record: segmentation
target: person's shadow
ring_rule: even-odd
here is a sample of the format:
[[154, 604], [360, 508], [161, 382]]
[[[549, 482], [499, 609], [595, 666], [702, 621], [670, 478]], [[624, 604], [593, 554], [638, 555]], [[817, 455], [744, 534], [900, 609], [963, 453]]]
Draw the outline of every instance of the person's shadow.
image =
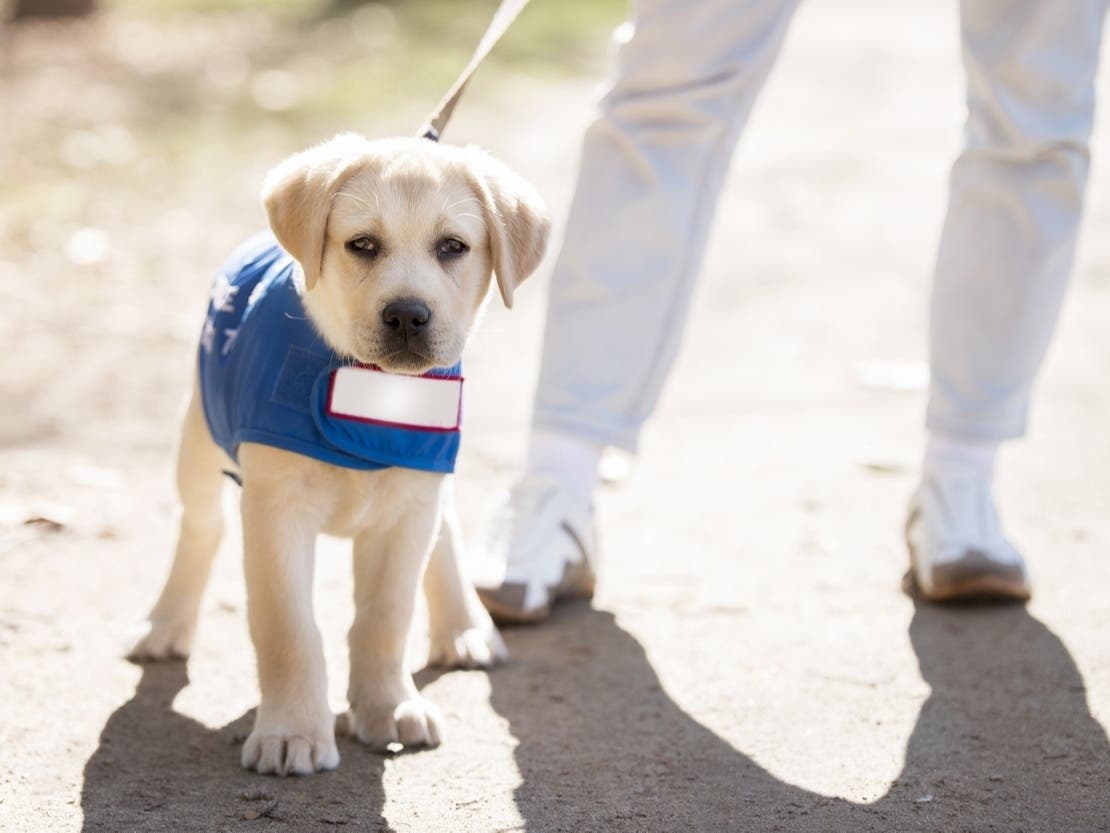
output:
[[[823, 796], [783, 782], [685, 713], [666, 695], [640, 644], [617, 625], [610, 613], [575, 605], [561, 609], [545, 626], [506, 633], [514, 661], [492, 673], [492, 706], [509, 721], [521, 783], [513, 795], [527, 832], [736, 831], [1013, 831], [1054, 833], [1110, 831], [1110, 743], [1088, 710], [1082, 678], [1063, 644], [1021, 606], [952, 608], [918, 605], [910, 627], [911, 642], [931, 691], [908, 744], [904, 771], [884, 797], [868, 805]], [[342, 760], [339, 770], [304, 779], [264, 779], [239, 768], [235, 746], [249, 731], [250, 713], [220, 729], [211, 729], [172, 710], [173, 699], [188, 682], [185, 663], [147, 664], [134, 696], [111, 716], [86, 767], [82, 801], [86, 831], [213, 831], [256, 819], [284, 821], [288, 830], [390, 830], [382, 814], [384, 759], [340, 737]]]
[[186, 663], [177, 661], [142, 665], [142, 676], [133, 697], [112, 714], [101, 733], [99, 745], [85, 766], [82, 795], [83, 833], [150, 831], [181, 833], [223, 831], [253, 820], [283, 822], [286, 830], [390, 831], [382, 815], [384, 759], [341, 735], [338, 739], [342, 761], [338, 770], [307, 778], [266, 778], [239, 767], [239, 746], [253, 724], [253, 711], [218, 729], [212, 729], [172, 709], [173, 698], [188, 684]]
[[909, 632], [925, 680], [931, 688], [907, 747], [904, 771], [884, 797], [869, 805], [829, 798], [782, 782], [683, 712], [663, 691], [640, 643], [616, 624], [611, 614], [579, 605], [561, 610], [543, 627], [508, 632], [513, 664], [493, 674], [493, 706], [507, 720], [518, 743], [515, 754], [522, 780], [514, 796], [529, 833], [553, 831], [690, 831], [700, 833], [723, 831], [1013, 831], [1054, 833], [1110, 831], [1110, 747], [1105, 733], [1089, 712], [1082, 678], [1063, 644], [1022, 606], [945, 608], [918, 604]]

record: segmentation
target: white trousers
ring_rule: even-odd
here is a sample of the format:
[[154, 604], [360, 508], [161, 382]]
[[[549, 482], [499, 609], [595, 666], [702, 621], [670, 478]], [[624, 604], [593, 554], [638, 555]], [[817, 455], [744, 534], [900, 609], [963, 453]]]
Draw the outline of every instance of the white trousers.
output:
[[[640, 428], [653, 409], [676, 354], [720, 188], [733, 149], [782, 42], [798, 0], [641, 0], [634, 4], [633, 34], [621, 47], [615, 81], [585, 137], [578, 182], [551, 288], [541, 370], [534, 409], [533, 427], [575, 435], [594, 443], [634, 449]], [[968, 82], [966, 144], [952, 170], [948, 211], [938, 254], [931, 307], [929, 428], [957, 438], [1001, 440], [1024, 433], [1032, 384], [1050, 340], [1072, 263], [1089, 164], [1088, 140], [1093, 121], [1095, 75], [1106, 0], [962, 0], [961, 11], [963, 56]]]

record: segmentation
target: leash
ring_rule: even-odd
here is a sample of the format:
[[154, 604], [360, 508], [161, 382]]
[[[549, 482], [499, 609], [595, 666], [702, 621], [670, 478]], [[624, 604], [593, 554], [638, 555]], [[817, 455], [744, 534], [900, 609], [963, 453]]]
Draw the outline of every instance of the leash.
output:
[[432, 141], [438, 141], [447, 125], [456, 106], [471, 77], [527, 4], [529, 0], [501, 0], [500, 4], [467, 65], [443, 98], [429, 116], [417, 135]]

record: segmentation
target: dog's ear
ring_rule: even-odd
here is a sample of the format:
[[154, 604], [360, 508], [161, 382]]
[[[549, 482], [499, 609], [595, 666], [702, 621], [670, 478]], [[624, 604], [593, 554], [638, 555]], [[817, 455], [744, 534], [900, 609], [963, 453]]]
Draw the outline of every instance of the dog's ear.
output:
[[346, 133], [289, 157], [270, 171], [263, 184], [262, 199], [272, 230], [281, 246], [300, 263], [304, 273], [306, 290], [311, 290], [318, 280], [321, 268], [327, 223], [332, 201], [337, 191], [367, 157], [370, 141], [356, 134]]
[[473, 178], [472, 184], [479, 196], [490, 242], [493, 266], [501, 296], [506, 307], [512, 308], [514, 290], [537, 268], [545, 253], [551, 224], [544, 201], [528, 182], [480, 149], [470, 147], [465, 150]]

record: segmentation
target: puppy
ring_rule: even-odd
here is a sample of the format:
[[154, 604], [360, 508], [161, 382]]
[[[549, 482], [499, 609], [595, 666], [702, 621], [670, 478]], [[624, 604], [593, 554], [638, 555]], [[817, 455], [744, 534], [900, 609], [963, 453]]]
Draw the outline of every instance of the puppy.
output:
[[404, 665], [406, 642], [422, 570], [429, 609], [433, 662], [471, 666], [491, 664], [505, 652], [494, 627], [460, 568], [448, 478], [458, 446], [462, 380], [459, 359], [495, 275], [502, 299], [510, 307], [515, 289], [536, 268], [545, 250], [549, 225], [543, 202], [525, 181], [479, 150], [440, 145], [423, 139], [370, 140], [347, 134], [287, 159], [269, 174], [262, 192], [272, 231], [241, 246], [214, 283], [199, 352], [198, 381], [184, 420], [176, 473], [183, 513], [172, 570], [132, 656], [143, 660], [188, 655], [200, 601], [223, 528], [220, 500], [224, 471], [242, 478], [241, 505], [249, 627], [256, 652], [261, 696], [254, 727], [242, 750], [242, 766], [264, 773], [305, 774], [338, 766], [334, 718], [328, 707], [324, 656], [312, 609], [314, 542], [320, 532], [353, 538], [356, 615], [349, 634], [351, 668], [345, 729], [372, 748], [436, 746], [441, 738], [438, 712], [418, 692]]

